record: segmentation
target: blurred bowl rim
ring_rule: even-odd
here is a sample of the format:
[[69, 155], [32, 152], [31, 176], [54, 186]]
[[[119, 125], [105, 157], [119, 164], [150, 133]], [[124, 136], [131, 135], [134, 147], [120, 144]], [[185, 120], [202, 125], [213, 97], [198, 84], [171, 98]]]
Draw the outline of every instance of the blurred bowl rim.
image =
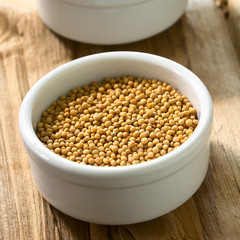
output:
[[140, 4], [153, 0], [113, 0], [115, 1], [109, 0], [100, 0], [96, 1], [82, 0], [58, 0], [61, 2], [66, 4], [70, 4], [75, 5], [80, 7], [95, 8], [111, 8], [128, 7], [134, 5]]

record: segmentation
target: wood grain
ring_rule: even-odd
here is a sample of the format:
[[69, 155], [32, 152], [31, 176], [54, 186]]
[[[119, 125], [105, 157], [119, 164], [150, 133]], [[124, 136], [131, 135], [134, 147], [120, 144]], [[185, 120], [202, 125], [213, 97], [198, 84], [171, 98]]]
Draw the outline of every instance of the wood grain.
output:
[[228, 0], [229, 17], [228, 21], [229, 23], [228, 27], [232, 38], [233, 44], [237, 52], [238, 59], [240, 60], [240, 1], [236, 0]]
[[[240, 35], [239, 20], [240, 12], [238, 0], [228, 0], [229, 19], [216, 5], [213, 0], [191, 0], [184, 16], [178, 22], [165, 32], [145, 40], [129, 44], [113, 46], [101, 46], [78, 43], [59, 37], [44, 26], [39, 18], [36, 10], [35, 1], [19, 0], [0, 0], [0, 152], [0, 240], [25, 239], [61, 239], [122, 240], [189, 239], [232, 240], [239, 239], [240, 233], [240, 130], [239, 122], [240, 118]], [[39, 194], [33, 182], [26, 154], [21, 141], [18, 129], [18, 113], [21, 102], [29, 88], [45, 74], [54, 68], [72, 59], [95, 53], [116, 50], [128, 50], [152, 53], [166, 57], [178, 62], [189, 68], [200, 77], [210, 91], [214, 104], [214, 121], [211, 139], [211, 151], [209, 171], [202, 185], [192, 198], [175, 210], [170, 213], [151, 221], [137, 224], [121, 226], [108, 226], [89, 223], [74, 219], [60, 212], [46, 202]]]

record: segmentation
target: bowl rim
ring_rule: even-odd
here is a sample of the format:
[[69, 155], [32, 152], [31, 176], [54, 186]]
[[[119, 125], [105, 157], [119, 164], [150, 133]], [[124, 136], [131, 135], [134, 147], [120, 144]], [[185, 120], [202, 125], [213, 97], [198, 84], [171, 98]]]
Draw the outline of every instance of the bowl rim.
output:
[[[94, 54], [86, 56], [73, 60], [62, 65], [49, 72], [33, 85], [24, 98], [19, 111], [19, 127], [22, 138], [25, 145], [31, 153], [36, 155], [46, 164], [67, 173], [89, 177], [94, 177], [95, 179], [125, 177], [123, 176], [135, 175], [139, 175], [155, 171], [160, 169], [164, 169], [175, 164], [179, 161], [179, 155], [181, 155], [183, 160], [188, 154], [187, 149], [194, 148], [195, 144], [201, 142], [201, 138], [206, 132], [210, 132], [212, 122], [213, 112], [212, 99], [207, 89], [201, 80], [192, 72], [178, 63], [166, 58], [156, 55], [147, 53], [130, 51], [117, 51], [113, 52], [107, 52]], [[201, 114], [198, 125], [190, 138], [178, 148], [167, 154], [151, 161], [130, 166], [116, 167], [102, 167], [87, 165], [83, 165], [66, 159], [54, 153], [42, 144], [36, 135], [32, 125], [32, 115], [33, 103], [37, 93], [48, 81], [67, 70], [85, 62], [91, 62], [93, 59], [95, 62], [113, 58], [116, 59], [130, 59], [136, 61], [141, 61], [160, 64], [163, 67], [182, 75], [198, 89], [200, 100], [204, 106], [201, 110]], [[185, 160], [185, 166], [190, 161]]]
[[59, 0], [61, 3], [73, 5], [76, 7], [91, 8], [101, 8], [105, 9], [112, 8], [120, 8], [127, 7], [144, 3], [151, 1], [152, 0], [117, 0], [113, 1], [109, 0], [92, 1], [80, 0]]

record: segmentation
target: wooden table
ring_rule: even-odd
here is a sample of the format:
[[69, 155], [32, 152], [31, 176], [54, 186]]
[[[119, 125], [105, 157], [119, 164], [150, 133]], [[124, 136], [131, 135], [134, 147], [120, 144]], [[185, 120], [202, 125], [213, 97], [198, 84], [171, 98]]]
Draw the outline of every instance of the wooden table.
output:
[[[120, 240], [189, 239], [202, 239], [231, 240], [240, 239], [240, 118], [240, 0], [189, 0], [189, 5], [185, 14], [176, 24], [166, 31], [148, 39], [130, 44], [114, 46], [100, 46], [84, 44], [71, 41], [58, 36], [46, 28], [39, 19], [34, 1], [22, 0], [0, 0], [0, 238], [5, 240], [20, 239], [83, 239]], [[166, 215], [144, 223], [122, 226], [106, 226], [89, 223], [77, 220], [63, 214], [47, 203], [39, 194], [33, 182], [26, 153], [21, 142], [18, 126], [18, 112], [22, 99], [32, 85], [36, 82], [45, 74], [56, 67], [72, 59], [95, 53], [114, 50], [131, 50], [152, 53], [166, 57], [178, 62], [192, 70], [204, 82], [211, 94], [214, 105], [214, 121], [211, 142], [210, 166], [205, 180], [193, 197], [180, 207]]]

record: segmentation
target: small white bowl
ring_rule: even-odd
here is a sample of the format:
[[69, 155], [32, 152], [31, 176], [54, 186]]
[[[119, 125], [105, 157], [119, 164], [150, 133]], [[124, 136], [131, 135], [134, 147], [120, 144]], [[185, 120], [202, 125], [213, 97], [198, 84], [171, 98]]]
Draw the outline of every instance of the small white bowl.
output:
[[118, 44], [131, 42], [143, 39], [159, 33], [172, 25], [182, 16], [187, 4], [187, 0], [104, 0], [38, 0], [37, 2], [39, 14], [44, 23], [55, 32], [70, 39], [82, 42], [97, 44]]
[[[209, 141], [213, 114], [211, 98], [206, 88], [196, 75], [184, 67], [173, 61], [154, 55], [135, 52], [110, 52], [92, 55], [75, 60], [61, 66], [49, 73], [37, 82], [26, 95], [21, 106], [19, 116], [19, 126], [24, 144], [30, 158], [30, 164], [34, 180], [42, 196], [51, 204], [61, 211], [71, 216], [85, 221], [103, 224], [127, 224], [145, 221], [155, 218], [167, 213], [181, 205], [192, 196], [201, 184], [207, 172], [209, 153]], [[42, 144], [35, 134], [36, 123], [40, 120], [41, 114], [53, 101], [57, 100], [60, 95], [65, 94], [72, 88], [100, 80], [106, 77], [115, 77], [123, 75], [132, 75], [138, 77], [155, 78], [167, 82], [186, 96], [197, 110], [199, 123], [192, 136], [177, 149], [157, 159], [148, 162], [130, 166], [106, 168], [79, 164], [63, 158], [52, 152]]]

